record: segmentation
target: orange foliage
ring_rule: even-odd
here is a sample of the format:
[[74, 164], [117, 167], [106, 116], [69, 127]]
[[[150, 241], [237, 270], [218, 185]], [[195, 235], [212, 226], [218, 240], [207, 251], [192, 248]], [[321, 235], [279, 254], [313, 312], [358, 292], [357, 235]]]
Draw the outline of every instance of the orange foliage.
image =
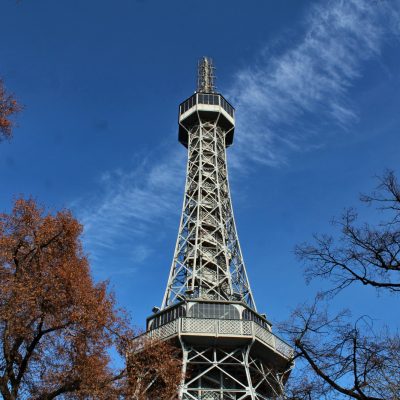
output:
[[20, 111], [22, 107], [17, 102], [12, 95], [6, 93], [4, 86], [2, 81], [0, 79], [0, 140], [3, 138], [9, 139], [12, 135], [12, 131], [13, 123], [10, 119], [10, 116]]
[[147, 338], [144, 334], [133, 341], [127, 359], [128, 383], [128, 398], [135, 400], [146, 400], [150, 399], [165, 400], [177, 399], [178, 387], [182, 379], [182, 358], [180, 354], [180, 350], [171, 343]]
[[132, 336], [123, 313], [116, 309], [114, 299], [108, 292], [106, 282], [95, 284], [91, 278], [88, 261], [83, 252], [80, 240], [82, 227], [73, 217], [69, 211], [61, 211], [55, 215], [47, 214], [32, 200], [18, 199], [11, 214], [0, 214], [0, 393], [5, 400], [25, 399], [48, 400], [58, 397], [73, 399], [119, 399], [124, 387], [124, 372], [113, 371], [109, 366], [108, 349], [115, 344], [123, 355], [125, 351], [124, 345]]

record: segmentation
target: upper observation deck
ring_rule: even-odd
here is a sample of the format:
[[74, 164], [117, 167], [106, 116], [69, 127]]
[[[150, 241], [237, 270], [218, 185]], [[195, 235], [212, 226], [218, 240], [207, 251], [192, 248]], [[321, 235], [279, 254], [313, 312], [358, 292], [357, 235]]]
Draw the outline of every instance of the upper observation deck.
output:
[[219, 127], [226, 132], [225, 143], [227, 147], [231, 145], [233, 141], [234, 128], [235, 124], [235, 110], [231, 104], [220, 94], [216, 93], [207, 93], [197, 92], [179, 105], [179, 140], [186, 148], [188, 145], [188, 136], [190, 129], [200, 123], [211, 122], [217, 122], [218, 127]]

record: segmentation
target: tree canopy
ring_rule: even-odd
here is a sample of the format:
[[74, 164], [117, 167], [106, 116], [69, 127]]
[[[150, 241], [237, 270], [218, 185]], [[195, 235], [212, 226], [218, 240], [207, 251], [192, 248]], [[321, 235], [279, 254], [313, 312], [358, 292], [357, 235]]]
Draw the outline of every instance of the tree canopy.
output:
[[[112, 399], [131, 398], [139, 400], [152, 393], [165, 399], [175, 396], [181, 375], [180, 360], [175, 358], [177, 349], [168, 343], [160, 342], [142, 337], [141, 348], [133, 348], [134, 333], [129, 326], [129, 321], [124, 311], [117, 308], [116, 303], [105, 282], [94, 283], [90, 273], [88, 260], [83, 250], [80, 238], [82, 227], [68, 210], [60, 211], [54, 215], [47, 213], [32, 200], [17, 199], [11, 214], [0, 214], [0, 391], [5, 400], [27, 399], [48, 400], [56, 398], [73, 399]], [[129, 369], [124, 363], [120, 370], [110, 367], [110, 352], [112, 348], [119, 353], [125, 364], [129, 354]]]
[[14, 124], [11, 118], [12, 116], [20, 111], [22, 107], [17, 101], [12, 94], [7, 93], [2, 80], [0, 80], [0, 141], [3, 139], [10, 139], [12, 135], [12, 129]]

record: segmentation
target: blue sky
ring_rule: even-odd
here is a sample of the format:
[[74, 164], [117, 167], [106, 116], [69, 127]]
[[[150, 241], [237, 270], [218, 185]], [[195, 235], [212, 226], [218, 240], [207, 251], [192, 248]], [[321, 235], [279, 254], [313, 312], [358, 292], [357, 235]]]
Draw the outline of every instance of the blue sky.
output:
[[[16, 195], [31, 195], [51, 209], [70, 208], [85, 226], [84, 242], [96, 279], [109, 279], [120, 303], [130, 311], [136, 324], [142, 326], [153, 305], [160, 305], [165, 288], [177, 233], [184, 189], [185, 149], [177, 141], [177, 105], [194, 92], [197, 59], [204, 55], [213, 56], [217, 69], [217, 87], [236, 108], [237, 125], [234, 145], [227, 151], [234, 208], [240, 241], [258, 309], [274, 322], [286, 319], [297, 304], [313, 298], [322, 282], [305, 285], [300, 264], [293, 255], [294, 244], [309, 240], [314, 232], [331, 232], [329, 221], [346, 207], [357, 205], [359, 193], [371, 190], [377, 184], [373, 177], [389, 167], [400, 174], [400, 2], [384, 0], [308, 1], [212, 1], [99, 0], [95, 1], [0, 0], [3, 38], [0, 43], [0, 75], [24, 105], [12, 143], [0, 143], [0, 209], [8, 212]], [[388, 320], [398, 299], [355, 286], [337, 296], [334, 308], [351, 307], [355, 315], [368, 313], [379, 321]], [[362, 215], [367, 218], [376, 218], [368, 208]]]

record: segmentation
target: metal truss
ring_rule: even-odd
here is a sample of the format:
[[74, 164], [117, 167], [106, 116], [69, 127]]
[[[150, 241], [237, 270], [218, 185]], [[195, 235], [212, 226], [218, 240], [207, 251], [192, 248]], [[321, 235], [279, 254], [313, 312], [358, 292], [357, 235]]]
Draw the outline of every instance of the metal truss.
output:
[[219, 126], [218, 119], [213, 122], [201, 122], [191, 128], [188, 133], [188, 154], [187, 173], [183, 208], [175, 251], [168, 282], [163, 302], [162, 309], [184, 299], [190, 298], [208, 300], [240, 301], [252, 308], [256, 309], [246, 272], [236, 230], [229, 189], [226, 159], [225, 131]]
[[284, 400], [284, 385], [293, 366], [292, 348], [271, 332], [271, 325], [264, 315], [257, 313], [241, 251], [236, 229], [229, 187], [226, 157], [226, 148], [232, 144], [235, 124], [235, 111], [222, 95], [215, 92], [214, 66], [211, 59], [203, 57], [198, 66], [198, 90], [179, 106], [179, 140], [188, 150], [185, 190], [180, 224], [172, 263], [161, 309], [154, 307], [153, 314], [147, 321], [147, 336], [181, 344], [183, 358], [182, 365], [184, 378], [179, 391], [179, 400]]
[[213, 65], [213, 60], [208, 57], [203, 57], [198, 64], [198, 75], [197, 92], [210, 93], [215, 93], [215, 77], [214, 72], [215, 68]]
[[212, 347], [196, 347], [182, 342], [184, 367], [187, 378], [180, 390], [180, 399], [187, 400], [276, 400], [284, 399], [284, 383], [289, 371], [279, 372], [251, 355], [252, 344], [234, 348]]

